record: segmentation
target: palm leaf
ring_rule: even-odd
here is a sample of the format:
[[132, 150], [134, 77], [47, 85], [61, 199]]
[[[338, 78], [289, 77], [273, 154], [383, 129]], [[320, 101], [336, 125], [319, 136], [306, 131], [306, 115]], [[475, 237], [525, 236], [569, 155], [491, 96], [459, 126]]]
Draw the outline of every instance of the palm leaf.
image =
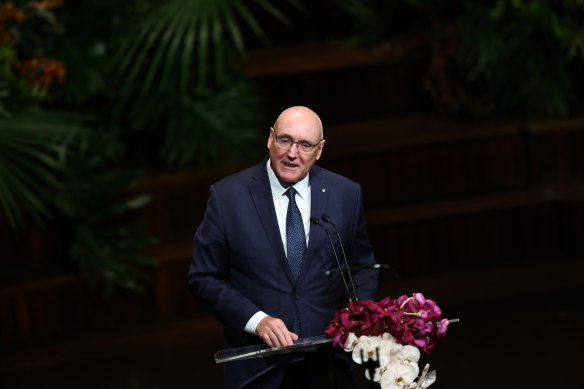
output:
[[[129, 89], [128, 96], [137, 92], [144, 96], [163, 90], [186, 90], [187, 86], [204, 85], [209, 83], [209, 75], [212, 73], [218, 83], [226, 79], [224, 74], [227, 57], [223, 55], [223, 46], [227, 44], [239, 51], [244, 51], [245, 48], [241, 26], [246, 24], [254, 34], [262, 40], [267, 42], [267, 38], [246, 0], [168, 0], [161, 3], [150, 3], [150, 7], [140, 8], [134, 20], [129, 24], [128, 33], [125, 39], [119, 46], [113, 58], [111, 73]], [[267, 0], [254, 0], [255, 4], [282, 22], [289, 23], [285, 15]], [[296, 0], [288, 0], [292, 4], [301, 7]], [[224, 31], [228, 32], [228, 40], [224, 35]]]
[[34, 117], [16, 117], [0, 121], [0, 212], [5, 215], [10, 225], [14, 228], [24, 226], [24, 213], [27, 212], [38, 220], [46, 219], [51, 216], [52, 201], [50, 194], [59, 189], [64, 171], [63, 163], [74, 136], [78, 133], [79, 128], [73, 125], [49, 123], [44, 118]]

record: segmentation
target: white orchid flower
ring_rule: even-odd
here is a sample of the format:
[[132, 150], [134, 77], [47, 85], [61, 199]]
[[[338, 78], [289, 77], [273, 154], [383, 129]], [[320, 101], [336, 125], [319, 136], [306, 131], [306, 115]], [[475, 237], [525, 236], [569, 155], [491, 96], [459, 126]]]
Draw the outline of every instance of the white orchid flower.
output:
[[359, 340], [355, 334], [351, 332], [347, 338], [347, 339], [344, 346], [344, 350], [348, 352], [352, 351], [357, 344], [358, 344]]
[[380, 348], [379, 352], [380, 358], [383, 356], [388, 356], [400, 351], [399, 350], [403, 346], [398, 343], [392, 335], [388, 333], [384, 333], [381, 337]]
[[417, 382], [416, 382], [411, 385], [410, 385], [409, 389], [423, 389], [427, 388], [431, 385], [436, 381], [436, 370], [429, 372], [429, 364], [426, 364], [420, 376], [417, 380]]
[[382, 373], [379, 381], [382, 389], [405, 389], [410, 387], [417, 376], [418, 370], [412, 364], [406, 363], [392, 363], [386, 367], [386, 368]]
[[365, 372], [367, 379], [377, 382], [380, 380], [381, 371], [394, 360], [391, 357], [396, 347], [401, 347], [390, 334], [385, 333], [381, 336], [375, 336], [371, 337], [367, 336], [363, 336], [359, 337], [357, 342], [353, 348], [352, 357], [356, 363], [363, 364], [370, 360], [376, 360], [379, 365], [375, 370], [373, 378], [370, 374], [368, 368]]
[[393, 350], [395, 350], [392, 354], [392, 358], [404, 363], [412, 363], [417, 364], [420, 358], [420, 352], [418, 348], [413, 346], [408, 345], [402, 346], [400, 345], [399, 349], [397, 348]]
[[361, 364], [371, 359], [377, 359], [377, 349], [380, 349], [382, 339], [378, 336], [371, 337], [367, 336], [362, 336], [358, 338], [358, 342], [354, 345], [352, 353], [352, 358], [356, 363]]

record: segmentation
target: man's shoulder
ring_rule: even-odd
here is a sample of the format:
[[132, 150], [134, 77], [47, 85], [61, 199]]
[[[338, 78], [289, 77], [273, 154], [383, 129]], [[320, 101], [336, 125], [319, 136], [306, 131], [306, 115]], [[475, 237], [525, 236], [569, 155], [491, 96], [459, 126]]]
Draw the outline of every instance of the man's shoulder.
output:
[[315, 165], [312, 170], [311, 173], [314, 179], [320, 180], [330, 185], [336, 186], [347, 187], [360, 187], [360, 185], [356, 182], [343, 175], [321, 167]]

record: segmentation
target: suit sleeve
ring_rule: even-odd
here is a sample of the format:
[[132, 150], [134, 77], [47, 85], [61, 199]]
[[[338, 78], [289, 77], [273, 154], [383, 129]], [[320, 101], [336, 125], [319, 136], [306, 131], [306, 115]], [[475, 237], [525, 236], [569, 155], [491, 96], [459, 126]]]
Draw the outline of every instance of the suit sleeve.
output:
[[187, 283], [191, 292], [204, 308], [213, 314], [223, 325], [228, 335], [238, 344], [244, 337], [244, 328], [249, 319], [260, 309], [240, 292], [232, 287], [228, 282], [229, 274], [230, 253], [224, 227], [225, 220], [222, 212], [220, 197], [212, 186], [205, 214], [202, 222], [196, 231], [193, 242], [192, 257], [187, 278]]

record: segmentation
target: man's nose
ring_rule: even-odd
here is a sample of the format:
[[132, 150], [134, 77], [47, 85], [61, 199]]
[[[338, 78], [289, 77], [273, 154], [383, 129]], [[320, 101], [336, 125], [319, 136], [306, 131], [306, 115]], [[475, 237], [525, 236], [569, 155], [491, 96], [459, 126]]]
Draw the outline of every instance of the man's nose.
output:
[[292, 143], [288, 150], [288, 156], [293, 158], [297, 157], [297, 156], [299, 152], [299, 148], [298, 143]]

